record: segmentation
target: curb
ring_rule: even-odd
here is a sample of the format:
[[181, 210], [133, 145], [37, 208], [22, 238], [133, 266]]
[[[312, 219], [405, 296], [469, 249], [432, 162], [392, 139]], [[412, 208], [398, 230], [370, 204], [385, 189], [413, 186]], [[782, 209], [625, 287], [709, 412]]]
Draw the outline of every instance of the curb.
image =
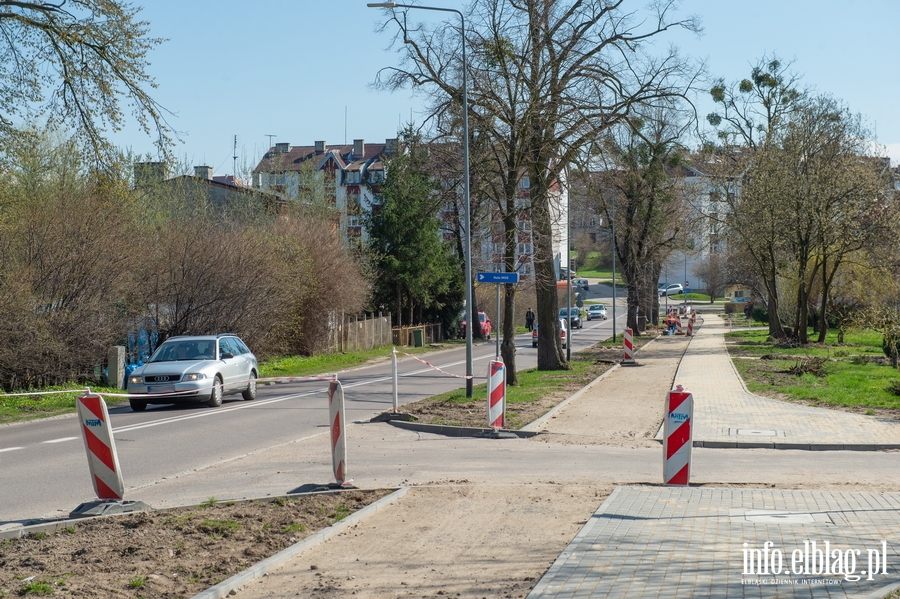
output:
[[[567, 405], [576, 400], [611, 373], [623, 365], [617, 362], [613, 367], [603, 373], [575, 393], [558, 404], [541, 417], [517, 430], [452, 426], [448, 425], [433, 425], [397, 420], [386, 420], [388, 424], [401, 428], [418, 432], [444, 435], [449, 437], [500, 438], [531, 438], [544, 432], [535, 430], [552, 418]], [[657, 337], [649, 341], [636, 351], [636, 353], [658, 339]]]
[[279, 567], [294, 557], [342, 532], [370, 515], [402, 498], [408, 491], [409, 487], [402, 487], [385, 497], [350, 515], [346, 518], [314, 534], [212, 587], [195, 595], [190, 599], [222, 599], [237, 589]]
[[766, 449], [789, 450], [820, 451], [872, 451], [895, 450], [900, 449], [900, 444], [826, 444], [804, 443], [770, 443], [748, 442], [706, 441], [698, 440], [693, 442], [692, 446], [697, 447], [723, 449]]
[[438, 434], [450, 437], [498, 438], [529, 438], [535, 436], [540, 433], [529, 431], [505, 429], [496, 430], [492, 428], [487, 428], [465, 427], [445, 425], [436, 425], [398, 420], [390, 420], [386, 423], [396, 427], [419, 432]]

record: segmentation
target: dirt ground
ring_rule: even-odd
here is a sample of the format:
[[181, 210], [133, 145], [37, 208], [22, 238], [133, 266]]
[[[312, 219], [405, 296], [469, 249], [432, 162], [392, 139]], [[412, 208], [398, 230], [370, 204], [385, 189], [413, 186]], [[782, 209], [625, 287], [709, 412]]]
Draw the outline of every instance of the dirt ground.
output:
[[[322, 546], [295, 559], [303, 562], [304, 579], [298, 581], [295, 568], [288, 573], [274, 573], [239, 590], [240, 596], [361, 597], [414, 597], [450, 595], [460, 597], [524, 597], [612, 489], [609, 485], [563, 486], [552, 482], [474, 486], [462, 481], [442, 481], [435, 485], [415, 488], [389, 510], [380, 511]], [[0, 597], [43, 595], [89, 598], [188, 598], [241, 571], [390, 492], [379, 490], [370, 492], [352, 491], [271, 502], [212, 503], [194, 508], [163, 510], [80, 522], [58, 533], [0, 541]], [[614, 425], [590, 406], [565, 410], [552, 419], [551, 433], [537, 437], [539, 443], [593, 443], [640, 447], [650, 445], [660, 423], [658, 396], [668, 389], [683, 348], [664, 364], [661, 382], [646, 387], [646, 410], [632, 396], [627, 400], [628, 426]], [[578, 357], [590, 363], [587, 373], [556, 394], [514, 408], [517, 421], [530, 423], [611, 368], [622, 349], [596, 348]], [[483, 426], [483, 413], [466, 405], [425, 400], [403, 407], [421, 422], [457, 422], [469, 426]], [[622, 410], [624, 406], [614, 402], [602, 410]], [[638, 348], [651, 338], [636, 338]]]

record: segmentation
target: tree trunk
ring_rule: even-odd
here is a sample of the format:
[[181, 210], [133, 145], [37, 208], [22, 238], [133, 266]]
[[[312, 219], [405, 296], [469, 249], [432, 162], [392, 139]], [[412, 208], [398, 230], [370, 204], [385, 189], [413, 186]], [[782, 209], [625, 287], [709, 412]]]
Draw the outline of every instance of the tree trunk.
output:
[[548, 187], [543, 180], [546, 176], [545, 169], [538, 164], [539, 168], [530, 172], [532, 184], [532, 235], [534, 246], [534, 263], [537, 306], [538, 337], [537, 366], [538, 370], [554, 370], [567, 369], [567, 365], [560, 341], [559, 311], [554, 263], [552, 225], [549, 206]]
[[515, 311], [516, 285], [504, 284], [504, 306], [503, 335], [500, 347], [501, 357], [506, 367], [506, 381], [507, 385], [513, 386], [518, 384], [516, 369], [515, 355], [516, 351], [515, 344]]

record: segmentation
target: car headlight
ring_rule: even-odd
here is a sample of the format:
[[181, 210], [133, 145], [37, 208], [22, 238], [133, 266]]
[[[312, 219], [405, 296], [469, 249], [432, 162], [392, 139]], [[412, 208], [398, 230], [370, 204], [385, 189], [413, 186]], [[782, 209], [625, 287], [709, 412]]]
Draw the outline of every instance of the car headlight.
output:
[[202, 373], [190, 373], [184, 375], [182, 379], [184, 381], [195, 381], [205, 379], [206, 375]]
[[129, 376], [128, 381], [129, 384], [143, 384], [143, 377], [138, 375], [133, 375], [135, 376]]

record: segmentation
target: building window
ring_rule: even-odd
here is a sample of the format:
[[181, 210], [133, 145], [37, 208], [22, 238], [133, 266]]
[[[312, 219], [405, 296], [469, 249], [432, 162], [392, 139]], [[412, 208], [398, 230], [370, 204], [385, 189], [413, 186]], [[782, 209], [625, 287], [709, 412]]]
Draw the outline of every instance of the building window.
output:
[[516, 186], [523, 189], [530, 189], [530, 178], [527, 176], [523, 176], [519, 181]]
[[519, 243], [517, 246], [517, 254], [533, 254], [533, 244], [529, 243]]
[[360, 183], [360, 171], [348, 171], [346, 174], [346, 183], [352, 185]]

